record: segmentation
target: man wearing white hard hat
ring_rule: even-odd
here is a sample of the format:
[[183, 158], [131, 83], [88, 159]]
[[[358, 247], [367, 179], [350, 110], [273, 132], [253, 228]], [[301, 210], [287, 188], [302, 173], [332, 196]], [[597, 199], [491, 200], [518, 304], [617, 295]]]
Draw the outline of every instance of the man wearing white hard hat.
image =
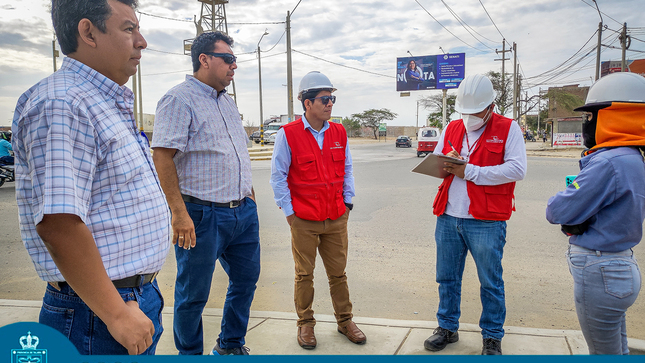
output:
[[355, 194], [352, 161], [345, 129], [342, 125], [329, 121], [336, 97], [331, 94], [336, 90], [324, 74], [314, 71], [304, 76], [300, 83], [298, 97], [305, 111], [302, 118], [284, 126], [277, 133], [272, 160], [271, 182], [276, 203], [282, 210], [291, 229], [292, 249], [295, 265], [295, 280], [294, 299], [298, 320], [297, 342], [303, 349], [314, 349], [317, 343], [314, 333], [315, 319], [312, 307], [314, 294], [313, 277], [317, 250], [320, 254], [328, 277], [332, 302], [338, 331], [355, 344], [366, 343], [366, 337], [352, 320], [353, 315], [345, 269], [347, 261], [348, 243], [347, 223], [350, 211], [353, 207], [352, 198]]
[[447, 344], [457, 342], [460, 315], [461, 283], [466, 257], [469, 250], [475, 262], [481, 287], [480, 294], [482, 309], [479, 325], [482, 330], [483, 344], [482, 355], [501, 355], [501, 340], [504, 335], [503, 325], [506, 313], [502, 264], [503, 248], [506, 242], [506, 223], [514, 209], [514, 194], [515, 182], [523, 179], [526, 172], [526, 152], [520, 127], [512, 120], [493, 112], [495, 95], [491, 81], [483, 75], [474, 75], [465, 78], [458, 87], [455, 109], [462, 114], [462, 119], [450, 122], [442, 134], [434, 153], [467, 160], [466, 164], [445, 163], [445, 170], [450, 173], [440, 186], [433, 205], [433, 212], [437, 217], [435, 236], [437, 251], [436, 280], [439, 285], [440, 300], [437, 315], [438, 327], [424, 343], [426, 349], [432, 351], [443, 350]]
[[584, 145], [588, 148], [579, 162], [581, 171], [566, 189], [549, 199], [546, 214], [548, 222], [562, 225], [562, 231], [570, 237], [567, 257], [570, 271], [573, 277], [575, 305], [581, 328], [591, 354], [629, 354], [627, 339], [625, 313], [635, 301], [641, 288], [641, 274], [632, 249], [642, 240], [645, 215], [645, 166], [642, 153], [645, 149], [645, 77], [632, 73], [614, 73], [600, 79], [591, 88], [587, 96], [586, 104], [575, 111], [586, 111], [586, 119], [582, 129]]

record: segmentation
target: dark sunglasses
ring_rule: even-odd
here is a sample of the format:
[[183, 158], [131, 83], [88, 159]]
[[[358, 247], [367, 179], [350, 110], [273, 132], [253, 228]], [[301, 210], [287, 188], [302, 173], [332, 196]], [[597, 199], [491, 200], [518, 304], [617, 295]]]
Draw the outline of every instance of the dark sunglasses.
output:
[[226, 64], [232, 64], [236, 62], [236, 56], [233, 55], [229, 53], [221, 53], [207, 52], [203, 52], [203, 54], [204, 54], [216, 57], [222, 58]]
[[323, 105], [327, 105], [331, 100], [332, 104], [335, 104], [336, 98], [336, 96], [332, 96], [334, 95], [330, 96], [324, 96], [312, 98], [312, 102], [315, 102], [316, 99], [320, 99], [322, 101]]

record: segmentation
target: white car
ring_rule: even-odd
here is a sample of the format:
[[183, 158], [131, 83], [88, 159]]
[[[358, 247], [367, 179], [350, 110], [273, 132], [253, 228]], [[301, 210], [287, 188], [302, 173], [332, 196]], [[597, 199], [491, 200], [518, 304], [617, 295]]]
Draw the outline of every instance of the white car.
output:
[[271, 143], [271, 144], [275, 143], [275, 139], [277, 132], [277, 130], [268, 130], [264, 132], [264, 143]]

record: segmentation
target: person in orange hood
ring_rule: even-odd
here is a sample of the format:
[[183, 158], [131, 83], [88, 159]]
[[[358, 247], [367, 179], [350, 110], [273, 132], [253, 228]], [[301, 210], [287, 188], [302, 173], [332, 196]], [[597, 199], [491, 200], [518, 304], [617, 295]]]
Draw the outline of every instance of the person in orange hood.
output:
[[588, 148], [580, 161], [580, 173], [565, 191], [559, 192], [549, 200], [545, 216], [550, 223], [562, 225], [562, 231], [569, 236], [568, 263], [574, 282], [574, 293], [576, 309], [580, 325], [591, 354], [628, 354], [625, 314], [627, 310], [635, 301], [639, 293], [641, 284], [641, 274], [632, 250], [642, 239], [645, 216], [645, 165], [642, 153], [645, 148], [645, 77], [632, 73], [615, 73], [604, 77], [595, 83], [590, 90], [585, 105], [575, 110], [585, 112], [586, 120], [583, 124], [584, 145]]

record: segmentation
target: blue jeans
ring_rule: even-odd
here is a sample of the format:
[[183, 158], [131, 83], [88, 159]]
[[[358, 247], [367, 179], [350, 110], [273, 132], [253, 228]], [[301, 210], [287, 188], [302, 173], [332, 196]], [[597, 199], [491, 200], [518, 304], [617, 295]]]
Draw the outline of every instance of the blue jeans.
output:
[[589, 349], [589, 354], [629, 354], [627, 340], [625, 314], [627, 310], [635, 301], [639, 293], [641, 285], [641, 278], [639, 267], [631, 249], [615, 253], [598, 252], [574, 245], [570, 245], [567, 256], [570, 271], [574, 281], [574, 295], [576, 310], [581, 328]]
[[[39, 317], [39, 323], [49, 326], [59, 331], [69, 339], [82, 355], [127, 355], [129, 351], [112, 337], [104, 323], [94, 314], [69, 285], [62, 286], [60, 291], [48, 284]], [[137, 301], [140, 308], [153, 323], [155, 331], [152, 345], [142, 355], [155, 355], [156, 346], [163, 331], [162, 320], [163, 299], [155, 278], [154, 282], [135, 288], [121, 288], [117, 289], [124, 301]]]
[[175, 251], [177, 262], [177, 274], [174, 299], [174, 324], [173, 328], [175, 345], [181, 355], [194, 355], [203, 354], [203, 336], [202, 313], [209, 296], [213, 272], [218, 258], [222, 267], [229, 277], [229, 284], [224, 305], [219, 344], [223, 349], [240, 347], [245, 344], [245, 337], [250, 313], [250, 309], [260, 272], [260, 257], [259, 226], [256, 203], [247, 197], [238, 208], [226, 208], [206, 206], [192, 203], [186, 203], [187, 210], [194, 224], [197, 239], [195, 247], [188, 250], [175, 246]]
[[469, 250], [475, 262], [480, 283], [480, 297], [482, 305], [482, 312], [479, 323], [483, 338], [492, 338], [501, 340], [504, 335], [503, 326], [506, 314], [502, 262], [506, 233], [506, 221], [491, 221], [457, 218], [444, 214], [437, 218], [435, 237], [437, 247], [436, 280], [439, 285], [439, 295], [440, 299], [437, 317], [439, 326], [450, 331], [458, 331], [459, 325], [462, 278], [467, 254]]

